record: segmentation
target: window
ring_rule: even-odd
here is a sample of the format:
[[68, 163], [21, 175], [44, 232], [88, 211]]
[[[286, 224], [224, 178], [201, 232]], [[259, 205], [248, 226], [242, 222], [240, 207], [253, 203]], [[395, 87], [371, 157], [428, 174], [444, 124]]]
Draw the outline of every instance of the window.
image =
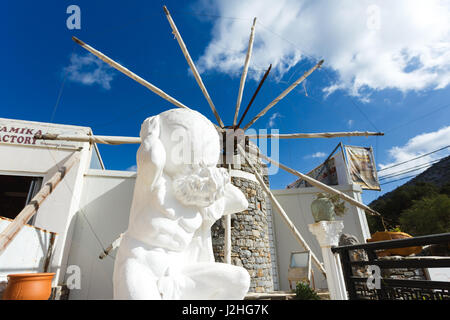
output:
[[[13, 220], [31, 200], [41, 188], [42, 181], [42, 177], [15, 176], [6, 175], [0, 175], [0, 216], [5, 217]], [[27, 223], [32, 224], [33, 220]]]
[[90, 164], [90, 169], [94, 169], [105, 170], [105, 168], [102, 160], [98, 149], [97, 144], [94, 144], [94, 148], [92, 151], [91, 159]]

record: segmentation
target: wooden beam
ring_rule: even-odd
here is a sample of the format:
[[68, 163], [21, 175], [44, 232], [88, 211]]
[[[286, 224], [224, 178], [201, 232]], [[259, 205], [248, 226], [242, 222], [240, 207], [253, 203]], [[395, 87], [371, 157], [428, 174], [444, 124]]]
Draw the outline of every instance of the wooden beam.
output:
[[261, 186], [270, 198], [272, 203], [297, 240], [305, 250], [310, 251], [311, 255], [313, 261], [321, 272], [326, 276], [325, 270], [322, 264], [315, 255], [301, 235], [284, 210], [262, 178], [256, 169], [252, 161], [248, 157], [241, 145], [237, 144], [237, 148], [239, 152], [245, 159], [253, 171], [257, 180]]
[[189, 108], [174, 98], [170, 96], [163, 91], [147, 81], [129, 70], [113, 60], [102, 53], [93, 48], [77, 38], [73, 36], [72, 39], [78, 44], [82, 47], [96, 56], [111, 66], [147, 88], [158, 95], [162, 98], [168, 101], [176, 106], [181, 108], [185, 108], [189, 109]]
[[285, 90], [266, 107], [257, 115], [244, 127], [244, 131], [246, 130], [269, 110], [274, 106], [290, 92], [299, 84], [303, 81], [313, 72], [323, 64], [324, 60], [320, 60], [315, 66], [306, 72], [298, 79]]
[[109, 253], [119, 247], [122, 240], [123, 236], [124, 233], [121, 233], [118, 238], [111, 243], [104, 251], [100, 253], [99, 258], [101, 260], [105, 258], [105, 257], [109, 255]]
[[269, 67], [265, 73], [258, 86], [254, 93], [241, 118], [239, 122], [236, 127], [236, 129], [239, 128], [249, 109], [253, 102], [266, 79], [272, 67], [271, 63], [269, 66]]
[[[50, 134], [40, 134], [33, 136], [38, 140], [58, 140], [82, 142], [96, 143], [113, 145], [128, 144], [137, 144], [141, 143], [140, 137], [113, 136], [91, 135], [74, 135], [54, 134]], [[331, 138], [336, 137], [359, 136], [373, 136], [384, 135], [383, 133], [369, 132], [337, 132], [335, 133], [315, 133], [305, 134], [301, 133], [295, 134], [278, 134], [256, 135], [247, 135], [245, 136], [252, 139], [261, 138], [275, 138], [282, 139], [305, 138]]]
[[253, 26], [252, 24], [251, 30], [246, 57], [245, 59], [243, 72], [241, 77], [239, 90], [237, 100], [234, 118], [233, 122], [233, 126], [236, 126], [241, 103], [245, 83], [248, 71], [253, 46], [255, 26], [257, 18], [255, 17], [253, 21]]
[[200, 88], [209, 104], [211, 109], [213, 112], [217, 121], [222, 129], [224, 125], [214, 105], [197, 69], [193, 61], [183, 40], [169, 12], [166, 6], [163, 6], [164, 11], [175, 36], [182, 51], [184, 56], [188, 63]]
[[82, 142], [97, 143], [113, 145], [126, 144], [141, 144], [141, 137], [132, 137], [110, 136], [76, 135], [50, 134], [46, 134], [40, 134], [33, 136], [38, 140], [58, 140], [71, 141]]
[[369, 132], [342, 132], [320, 133], [305, 133], [283, 134], [265, 134], [245, 135], [248, 137], [253, 139], [262, 138], [290, 139], [303, 138], [334, 138], [339, 137], [362, 136], [382, 136], [385, 134], [381, 132]]
[[29, 221], [39, 208], [43, 202], [55, 189], [59, 183], [67, 174], [74, 164], [79, 161], [79, 154], [76, 150], [59, 170], [48, 181], [16, 217], [0, 234], [0, 255], [1, 255], [25, 224]]
[[259, 152], [259, 149], [251, 147], [249, 149], [250, 152], [271, 163], [286, 171], [299, 177], [306, 181], [312, 185], [328, 193], [332, 194], [337, 195], [343, 200], [359, 208], [372, 215], [381, 216], [381, 214], [367, 206], [339, 191], [315, 179], [303, 174], [280, 163]]

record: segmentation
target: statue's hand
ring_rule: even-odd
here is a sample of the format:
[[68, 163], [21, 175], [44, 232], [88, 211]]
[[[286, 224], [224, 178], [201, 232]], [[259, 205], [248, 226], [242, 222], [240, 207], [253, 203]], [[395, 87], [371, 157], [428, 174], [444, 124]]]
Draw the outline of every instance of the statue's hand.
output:
[[202, 209], [201, 212], [203, 220], [203, 225], [204, 227], [209, 229], [214, 223], [222, 217], [224, 210], [224, 199], [222, 196], [222, 198], [218, 200], [210, 206]]
[[240, 212], [248, 209], [248, 202], [246, 198], [241, 190], [230, 183], [228, 183], [225, 188], [225, 194], [224, 196], [225, 202], [223, 214], [225, 215]]
[[144, 177], [149, 185], [151, 191], [161, 183], [160, 181], [166, 161], [166, 152], [163, 144], [159, 137], [160, 129], [160, 123], [158, 115], [145, 120], [141, 127], [140, 137], [142, 141], [137, 153], [137, 158], [138, 176]]

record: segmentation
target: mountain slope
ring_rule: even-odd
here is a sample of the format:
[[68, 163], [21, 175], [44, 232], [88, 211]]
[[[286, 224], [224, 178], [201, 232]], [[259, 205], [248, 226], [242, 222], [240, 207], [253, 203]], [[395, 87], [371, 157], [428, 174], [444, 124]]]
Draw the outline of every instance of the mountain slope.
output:
[[[450, 187], [450, 155], [432, 166], [420, 174], [403, 185], [398, 187], [392, 191], [385, 194], [370, 203], [369, 206], [380, 213], [384, 217], [389, 229], [400, 225], [399, 218], [402, 212], [412, 207], [415, 202], [424, 198], [434, 197], [440, 194], [445, 194], [449, 195]], [[367, 216], [370, 229], [372, 232], [377, 231], [384, 230], [381, 221], [378, 217]]]

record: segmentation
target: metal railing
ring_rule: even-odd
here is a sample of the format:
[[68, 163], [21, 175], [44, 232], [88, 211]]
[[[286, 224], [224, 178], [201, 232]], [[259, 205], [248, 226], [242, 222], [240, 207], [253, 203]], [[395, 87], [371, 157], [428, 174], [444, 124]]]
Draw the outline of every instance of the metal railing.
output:
[[[392, 240], [345, 246], [335, 247], [331, 248], [332, 252], [340, 255], [348, 296], [350, 300], [359, 300], [363, 299], [376, 300], [450, 300], [450, 282], [425, 280], [395, 279], [381, 276], [380, 270], [398, 268], [402, 269], [409, 268], [425, 269], [426, 268], [450, 268], [450, 257], [422, 256], [413, 256], [403, 257], [397, 260], [392, 260], [380, 259], [377, 254], [380, 250], [439, 244], [445, 244], [450, 245], [450, 233], [416, 237], [406, 239]], [[365, 255], [357, 254], [365, 258], [356, 261], [351, 259], [355, 252], [360, 252], [365, 251]], [[356, 269], [363, 270], [358, 277]], [[378, 270], [378, 275], [372, 273]]]

